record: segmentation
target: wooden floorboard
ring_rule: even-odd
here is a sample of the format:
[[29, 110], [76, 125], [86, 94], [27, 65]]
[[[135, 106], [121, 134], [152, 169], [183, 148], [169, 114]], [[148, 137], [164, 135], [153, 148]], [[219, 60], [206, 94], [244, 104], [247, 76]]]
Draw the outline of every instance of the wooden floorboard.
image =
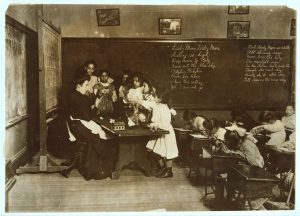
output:
[[136, 172], [130, 171], [123, 171], [119, 180], [112, 180], [108, 178], [103, 180], [95, 180], [85, 181], [76, 170], [73, 170], [69, 178], [65, 178], [58, 173], [48, 174], [23, 174], [16, 177], [17, 181], [15, 185], [11, 190], [9, 194], [9, 212], [68, 212], [100, 212], [123, 211], [149, 211], [157, 209], [164, 209], [167, 211], [209, 211], [210, 209], [202, 204], [201, 198], [204, 194], [204, 186], [194, 185], [190, 178], [187, 177], [188, 173], [187, 169], [174, 168], [174, 178], [162, 179], [154, 177], [146, 177]]

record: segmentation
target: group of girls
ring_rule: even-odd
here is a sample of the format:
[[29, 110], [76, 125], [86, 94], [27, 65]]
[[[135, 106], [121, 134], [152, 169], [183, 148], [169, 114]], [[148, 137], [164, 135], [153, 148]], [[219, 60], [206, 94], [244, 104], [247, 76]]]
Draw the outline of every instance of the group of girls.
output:
[[[113, 117], [123, 119], [128, 126], [133, 126], [141, 124], [147, 126], [152, 130], [162, 129], [168, 131], [168, 133], [161, 136], [150, 139], [146, 146], [148, 158], [151, 162], [152, 167], [151, 174], [159, 178], [166, 178], [173, 177], [173, 171], [172, 169], [173, 159], [178, 156], [178, 151], [175, 134], [171, 122], [172, 115], [176, 115], [176, 111], [168, 107], [169, 95], [167, 90], [161, 85], [145, 80], [141, 74], [137, 73], [131, 76], [131, 75], [128, 71], [124, 71], [120, 80], [115, 82], [110, 76], [108, 71], [104, 70], [99, 73], [94, 73], [97, 65], [92, 61], [87, 61], [85, 64], [85, 73], [90, 76], [89, 87], [89, 93], [91, 100], [98, 100], [98, 115], [104, 117]], [[116, 82], [117, 89], [114, 87]]]

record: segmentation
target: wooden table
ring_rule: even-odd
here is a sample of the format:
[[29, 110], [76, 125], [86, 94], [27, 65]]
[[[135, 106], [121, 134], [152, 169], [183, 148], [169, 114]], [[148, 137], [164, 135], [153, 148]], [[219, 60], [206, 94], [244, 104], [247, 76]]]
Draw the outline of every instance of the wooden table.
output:
[[279, 181], [279, 179], [269, 172], [261, 168], [249, 165], [240, 165], [234, 164], [236, 165], [229, 165], [228, 170], [227, 182], [229, 187], [238, 192], [241, 193], [248, 202], [251, 211], [253, 209], [251, 205], [251, 199], [260, 198], [267, 198], [258, 206], [260, 207], [268, 198], [272, 197], [272, 190], [274, 186], [276, 186]]
[[132, 127], [126, 127], [125, 130], [121, 131], [112, 130], [109, 123], [104, 121], [98, 120], [96, 122], [101, 125], [102, 128], [111, 135], [118, 139], [119, 149], [119, 155], [115, 170], [112, 175], [113, 179], [118, 179], [120, 176], [120, 172], [125, 169], [129, 169], [138, 171], [142, 173], [146, 176], [149, 176], [150, 170], [150, 164], [147, 158], [147, 154], [145, 146], [146, 146], [148, 140], [153, 137], [158, 137], [164, 134], [168, 134], [169, 132], [164, 130], [158, 129], [160, 130], [154, 131], [150, 130], [149, 128], [136, 126]]

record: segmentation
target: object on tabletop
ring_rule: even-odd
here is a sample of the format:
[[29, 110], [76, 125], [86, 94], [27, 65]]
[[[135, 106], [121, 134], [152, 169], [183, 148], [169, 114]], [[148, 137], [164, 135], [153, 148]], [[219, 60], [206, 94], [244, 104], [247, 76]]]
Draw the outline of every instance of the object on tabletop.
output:
[[113, 130], [120, 131], [125, 130], [125, 123], [123, 122], [114, 122], [113, 124], [112, 122], [111, 129]]

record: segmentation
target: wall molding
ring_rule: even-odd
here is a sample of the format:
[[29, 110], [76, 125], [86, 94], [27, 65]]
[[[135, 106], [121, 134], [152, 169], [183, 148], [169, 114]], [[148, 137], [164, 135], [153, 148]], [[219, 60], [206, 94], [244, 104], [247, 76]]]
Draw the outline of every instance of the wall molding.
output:
[[7, 160], [10, 160], [11, 166], [11, 168], [15, 174], [15, 170], [20, 166], [27, 163], [25, 162], [28, 162], [29, 158], [29, 146], [27, 145], [25, 146], [14, 155]]

